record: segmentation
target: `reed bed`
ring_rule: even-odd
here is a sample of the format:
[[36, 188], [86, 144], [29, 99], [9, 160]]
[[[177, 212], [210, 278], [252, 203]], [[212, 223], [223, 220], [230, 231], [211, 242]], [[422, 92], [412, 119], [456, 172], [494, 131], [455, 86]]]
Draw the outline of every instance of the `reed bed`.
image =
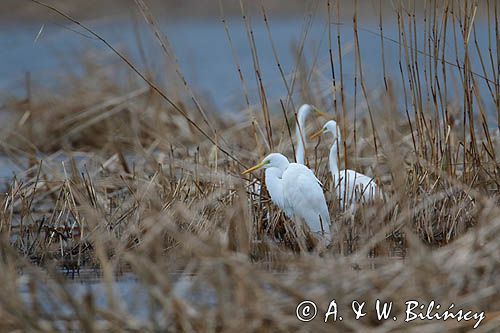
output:
[[[358, 34], [364, 29], [355, 6], [351, 15], [354, 41], [344, 41], [337, 23], [342, 15], [342, 2], [324, 1], [307, 3], [303, 34], [295, 48], [297, 62], [290, 72], [284, 70], [273, 44], [272, 17], [262, 1], [256, 11], [247, 8], [256, 4], [240, 1], [241, 22], [245, 25], [252, 54], [255, 78], [243, 77], [236, 51], [233, 60], [242, 85], [244, 109], [229, 116], [208, 107], [185, 80], [173, 50], [145, 2], [136, 0], [138, 13], [142, 14], [170, 64], [171, 75], [182, 82], [176, 90], [166, 89], [140, 70], [119, 50], [108, 45], [127, 65], [131, 77], [126, 86], [118, 84], [96, 64], [87, 65], [88, 74], [67, 86], [64, 95], [37, 94], [27, 76], [27, 98], [9, 100], [4, 107], [10, 115], [1, 135], [0, 148], [4, 157], [24, 170], [2, 180], [0, 224], [0, 331], [146, 331], [231, 332], [236, 330], [274, 332], [303, 331], [427, 331], [471, 331], [476, 321], [404, 320], [406, 300], [419, 300], [486, 313], [476, 332], [496, 332], [500, 326], [500, 224], [498, 158], [499, 148], [499, 120], [498, 20], [496, 2], [425, 1], [424, 10], [409, 1], [395, 2], [388, 13], [379, 2], [373, 2], [379, 10], [380, 67], [382, 74], [377, 83], [367, 79]], [[328, 112], [342, 127], [342, 165], [373, 175], [387, 195], [386, 200], [361, 207], [353, 217], [341, 212], [331, 192], [331, 180], [327, 165], [328, 141], [310, 142], [307, 161], [323, 184], [335, 229], [333, 245], [325, 249], [305, 249], [297, 242], [299, 230], [271, 203], [266, 191], [256, 191], [254, 178], [239, 175], [272, 150], [293, 157], [292, 137], [296, 108], [305, 100]], [[276, 101], [268, 98], [252, 29], [258, 20], [265, 24], [287, 95]], [[317, 63], [303, 60], [310, 19], [324, 19], [329, 26], [326, 70]], [[129, 276], [141, 290], [140, 315], [129, 307], [135, 294], [124, 296], [119, 282]], [[296, 319], [296, 307], [302, 300], [313, 300], [319, 308], [318, 318], [306, 323]], [[479, 15], [489, 22], [489, 50], [479, 49], [474, 24]], [[77, 293], [71, 279], [95, 274], [103, 287], [97, 294], [90, 286]], [[392, 315], [399, 319], [377, 320], [374, 309], [375, 300], [393, 301]], [[324, 322], [324, 313], [335, 298], [344, 320]], [[398, 40], [385, 37], [383, 26], [389, 15], [398, 24]], [[366, 302], [367, 315], [356, 321], [350, 307], [353, 300]], [[398, 43], [399, 59], [387, 59], [383, 51], [385, 43]], [[53, 6], [44, 7], [100, 37], [97, 33]], [[232, 50], [231, 27], [220, 1], [220, 17]], [[354, 57], [355, 73], [344, 72], [346, 57]], [[256, 85], [259, 98], [254, 102], [248, 91]], [[309, 129], [318, 129], [322, 120], [312, 120]], [[397, 76], [390, 76], [387, 67], [400, 68]], [[480, 72], [473, 64], [473, 59], [480, 59]]]

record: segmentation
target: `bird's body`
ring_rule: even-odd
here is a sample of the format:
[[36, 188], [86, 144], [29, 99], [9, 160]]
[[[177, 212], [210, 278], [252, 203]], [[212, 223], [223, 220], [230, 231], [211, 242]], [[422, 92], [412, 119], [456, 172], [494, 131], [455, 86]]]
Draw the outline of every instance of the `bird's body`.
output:
[[[295, 133], [297, 144], [295, 152], [295, 158], [298, 164], [305, 165], [305, 148], [307, 144], [306, 135], [306, 120], [312, 111], [317, 112], [318, 115], [325, 116], [325, 114], [320, 111], [315, 107], [308, 104], [304, 104], [298, 109]], [[268, 192], [273, 202], [281, 209], [285, 212], [285, 201], [283, 195], [283, 186], [281, 181], [283, 172], [284, 173], [283, 164], [278, 167], [266, 168], [265, 176]], [[261, 184], [258, 180], [251, 185], [252, 198], [259, 198], [261, 195]], [[293, 213], [287, 214], [291, 219]], [[267, 216], [269, 219], [269, 212], [267, 212]], [[312, 228], [312, 229], [316, 230], [318, 228]]]
[[343, 209], [350, 207], [354, 209], [355, 203], [358, 202], [366, 203], [371, 202], [380, 196], [380, 191], [377, 185], [374, 181], [373, 178], [349, 169], [344, 169], [335, 174], [332, 172], [333, 183], [336, 189], [339, 200], [340, 206]]
[[322, 188], [319, 181], [311, 170], [302, 164], [294, 163], [290, 163], [288, 167], [283, 174], [283, 181], [285, 208], [284, 209], [286, 215], [291, 218], [295, 216], [303, 219], [309, 227], [312, 232], [319, 234], [330, 234], [330, 218], [328, 209]]
[[330, 231], [330, 219], [323, 191], [318, 180], [310, 169], [301, 164], [295, 163], [290, 163], [286, 157], [278, 153], [271, 153], [262, 162], [252, 168], [248, 169], [243, 173], [248, 173], [261, 167], [265, 167], [266, 186], [272, 200], [278, 207], [282, 209], [289, 218], [297, 218], [303, 220], [308, 226], [312, 232], [329, 235]]
[[341, 209], [350, 208], [353, 212], [355, 209], [356, 202], [371, 202], [377, 198], [381, 198], [383, 195], [380, 189], [373, 178], [349, 169], [339, 170], [338, 161], [338, 143], [341, 141], [340, 132], [335, 121], [332, 120], [327, 122], [319, 133], [319, 134], [329, 132], [333, 134], [334, 141], [331, 147], [329, 155], [329, 166], [333, 181], [333, 185], [339, 201]]

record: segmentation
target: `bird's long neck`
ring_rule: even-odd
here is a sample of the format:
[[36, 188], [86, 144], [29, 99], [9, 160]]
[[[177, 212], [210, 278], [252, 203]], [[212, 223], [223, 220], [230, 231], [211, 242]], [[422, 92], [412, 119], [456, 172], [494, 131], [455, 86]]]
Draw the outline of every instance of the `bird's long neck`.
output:
[[338, 143], [341, 139], [335, 139], [330, 150], [329, 157], [329, 163], [330, 169], [332, 176], [334, 179], [338, 178], [339, 171], [338, 160]]
[[296, 138], [297, 144], [295, 157], [297, 163], [305, 165], [305, 147], [307, 143], [305, 129], [305, 123], [307, 115], [307, 112], [299, 112], [297, 116], [296, 133]]
[[270, 195], [272, 200], [276, 203], [277, 206], [283, 209], [284, 205], [283, 181], [282, 179], [283, 171], [279, 168], [274, 167], [266, 169], [265, 174], [266, 187]]

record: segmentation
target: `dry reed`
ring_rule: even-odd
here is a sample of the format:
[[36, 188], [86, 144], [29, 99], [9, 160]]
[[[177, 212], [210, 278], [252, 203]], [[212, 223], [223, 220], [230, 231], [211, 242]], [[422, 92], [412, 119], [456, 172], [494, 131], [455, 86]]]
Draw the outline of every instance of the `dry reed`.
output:
[[[486, 312], [486, 318], [475, 331], [495, 333], [500, 325], [500, 246], [499, 171], [496, 156], [499, 152], [498, 124], [488, 124], [488, 105], [500, 106], [497, 3], [480, 6], [489, 23], [488, 50], [479, 49], [474, 21], [480, 4], [476, 1], [425, 1], [423, 13], [411, 2], [395, 2], [392, 14], [382, 13], [382, 2], [377, 3], [382, 75], [376, 86], [367, 81], [358, 33], [364, 29], [354, 9], [353, 17], [355, 73], [344, 72], [346, 43], [339, 28], [342, 2], [322, 1], [308, 5], [302, 37], [295, 50], [297, 62], [287, 76], [273, 42], [272, 19], [262, 1], [257, 15], [248, 15], [247, 2], [239, 1], [252, 55], [255, 83], [243, 76], [221, 0], [220, 13], [246, 101], [242, 116], [229, 119], [204, 107], [203, 101], [188, 86], [167, 40], [144, 1], [136, 3], [185, 87], [183, 92], [169, 93], [141, 72], [118, 49], [112, 49], [138, 75], [129, 91], [113, 84], [103, 71], [95, 71], [63, 97], [45, 98], [28, 93], [28, 99], [7, 104], [16, 119], [2, 135], [0, 148], [6, 157], [26, 169], [5, 181], [0, 204], [0, 331], [205, 331], [232, 332], [237, 330], [278, 332], [299, 331], [468, 331], [475, 323], [470, 321], [404, 321], [404, 301], [414, 299]], [[327, 145], [321, 141], [310, 145], [309, 164], [324, 183], [336, 232], [333, 246], [320, 252], [301, 250], [296, 237], [297, 230], [270, 201], [266, 192], [255, 191], [254, 179], [239, 176], [242, 170], [273, 150], [292, 157], [291, 130], [299, 90], [338, 119], [343, 131], [343, 165], [373, 174], [389, 196], [386, 201], [362, 207], [353, 218], [341, 213], [330, 193], [331, 180], [326, 165]], [[251, 25], [262, 17], [286, 94], [276, 109], [272, 110]], [[319, 10], [327, 13], [328, 43], [327, 71], [303, 61], [305, 42], [311, 22]], [[333, 298], [341, 309], [350, 309], [352, 300], [365, 301], [372, 310], [376, 299], [394, 302], [393, 313], [399, 320], [377, 320], [373, 311], [358, 321], [349, 310], [342, 311], [343, 321], [325, 323], [322, 317]], [[132, 299], [120, 293], [119, 282], [129, 273], [145, 295], [140, 316], [128, 307]], [[78, 294], [63, 273], [76, 277], [93, 271], [104, 286], [100, 296], [90, 289]], [[314, 300], [322, 314], [308, 324], [298, 321], [294, 308], [304, 299]], [[398, 40], [388, 38], [382, 27], [389, 14], [398, 23]], [[399, 59], [388, 60], [383, 47], [388, 43], [397, 43]], [[254, 106], [247, 91], [254, 84], [260, 96]], [[482, 72], [473, 72], [472, 57], [479, 58]], [[399, 76], [391, 77], [386, 69], [390, 64], [399, 69]], [[351, 100], [346, 93], [348, 81], [353, 83]], [[314, 89], [327, 82], [328, 90]], [[451, 47], [456, 59], [448, 59]], [[107, 44], [97, 33], [86, 30]]]

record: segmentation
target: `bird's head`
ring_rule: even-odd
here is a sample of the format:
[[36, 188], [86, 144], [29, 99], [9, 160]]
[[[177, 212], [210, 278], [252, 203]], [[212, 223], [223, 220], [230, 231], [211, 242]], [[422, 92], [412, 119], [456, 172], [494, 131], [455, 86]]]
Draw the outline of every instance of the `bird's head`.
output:
[[325, 133], [332, 133], [334, 141], [335, 140], [340, 139], [340, 131], [338, 127], [336, 122], [333, 120], [329, 120], [319, 131], [313, 134], [312, 134], [310, 138], [313, 139]]
[[316, 107], [312, 105], [308, 104], [303, 104], [299, 109], [297, 113], [297, 118], [300, 119], [304, 119], [312, 112], [316, 113], [315, 114], [315, 115], [326, 118], [328, 117], [328, 115], [321, 111]]
[[283, 171], [285, 170], [289, 163], [288, 159], [284, 156], [282, 154], [276, 153], [272, 153], [267, 156], [258, 164], [244, 171], [242, 174], [247, 174], [258, 169], [263, 168], [265, 169], [274, 167], [277, 168], [281, 169]]

